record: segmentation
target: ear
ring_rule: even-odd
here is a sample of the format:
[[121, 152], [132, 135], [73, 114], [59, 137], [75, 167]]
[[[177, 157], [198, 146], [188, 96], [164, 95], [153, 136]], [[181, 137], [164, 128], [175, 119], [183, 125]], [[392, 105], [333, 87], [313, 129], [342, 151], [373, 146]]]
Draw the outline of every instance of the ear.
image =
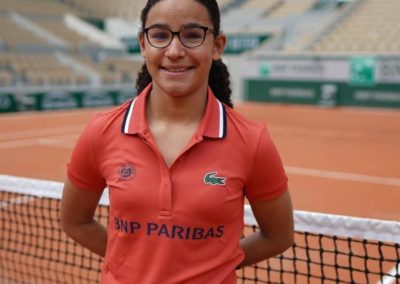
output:
[[141, 53], [144, 58], [146, 57], [145, 44], [145, 40], [143, 31], [142, 33], [141, 31], [138, 35], [139, 44]]
[[227, 36], [224, 34], [222, 33], [216, 37], [214, 44], [213, 56], [213, 60], [217, 60], [221, 59], [223, 52], [227, 43]]

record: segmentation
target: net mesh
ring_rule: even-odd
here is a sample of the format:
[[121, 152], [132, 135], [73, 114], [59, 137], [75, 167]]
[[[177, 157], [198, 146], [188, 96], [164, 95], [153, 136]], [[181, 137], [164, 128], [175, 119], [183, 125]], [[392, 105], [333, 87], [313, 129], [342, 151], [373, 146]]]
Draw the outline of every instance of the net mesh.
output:
[[[237, 271], [238, 283], [375, 283], [385, 284], [400, 283], [400, 222], [374, 220], [297, 211], [295, 211], [295, 244], [281, 255]], [[102, 260], [98, 257], [74, 242], [63, 233], [59, 226], [59, 205], [62, 188], [61, 183], [0, 175], [0, 283], [99, 283]], [[104, 195], [96, 214], [101, 223], [107, 224], [108, 208], [108, 198]], [[250, 209], [245, 207], [245, 235], [258, 230]]]

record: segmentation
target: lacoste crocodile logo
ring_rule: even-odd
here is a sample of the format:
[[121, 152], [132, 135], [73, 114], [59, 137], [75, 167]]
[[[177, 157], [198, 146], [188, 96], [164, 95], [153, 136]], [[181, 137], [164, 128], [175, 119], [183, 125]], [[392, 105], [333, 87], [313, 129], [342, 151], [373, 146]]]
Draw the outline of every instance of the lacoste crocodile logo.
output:
[[217, 172], [209, 172], [211, 173], [207, 173], [204, 177], [204, 182], [205, 184], [216, 185], [226, 185], [226, 177], [219, 177], [217, 176]]

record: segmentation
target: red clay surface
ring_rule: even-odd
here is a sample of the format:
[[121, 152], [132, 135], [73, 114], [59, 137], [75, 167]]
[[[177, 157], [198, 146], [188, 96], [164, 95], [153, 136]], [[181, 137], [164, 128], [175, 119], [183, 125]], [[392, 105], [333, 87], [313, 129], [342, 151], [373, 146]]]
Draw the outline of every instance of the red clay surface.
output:
[[[379, 109], [335, 108], [330, 109], [307, 106], [258, 104], [256, 103], [240, 103], [235, 108], [250, 118], [267, 123], [272, 137], [280, 152], [287, 171], [293, 201], [294, 209], [400, 221], [400, 111]], [[79, 134], [92, 115], [105, 109], [83, 109], [77, 110], [50, 112], [37, 112], [5, 114], [0, 114], [0, 174], [63, 181], [65, 177], [66, 165], [75, 142]]]

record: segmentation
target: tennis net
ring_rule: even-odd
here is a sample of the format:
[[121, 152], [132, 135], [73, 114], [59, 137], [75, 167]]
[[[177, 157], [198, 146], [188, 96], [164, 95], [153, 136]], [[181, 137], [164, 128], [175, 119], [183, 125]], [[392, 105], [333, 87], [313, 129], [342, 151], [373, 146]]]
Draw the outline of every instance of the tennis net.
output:
[[[362, 283], [387, 284], [400, 283], [400, 222], [375, 220], [323, 214], [300, 211], [295, 211], [295, 244], [283, 254], [238, 271], [238, 283]], [[62, 192], [62, 183], [0, 175], [0, 283], [84, 283], [99, 283], [102, 260], [67, 237], [59, 228], [59, 204]], [[108, 197], [103, 196], [96, 214], [103, 224], [107, 224], [108, 208]], [[250, 209], [246, 205], [245, 212], [245, 235], [258, 229]]]

